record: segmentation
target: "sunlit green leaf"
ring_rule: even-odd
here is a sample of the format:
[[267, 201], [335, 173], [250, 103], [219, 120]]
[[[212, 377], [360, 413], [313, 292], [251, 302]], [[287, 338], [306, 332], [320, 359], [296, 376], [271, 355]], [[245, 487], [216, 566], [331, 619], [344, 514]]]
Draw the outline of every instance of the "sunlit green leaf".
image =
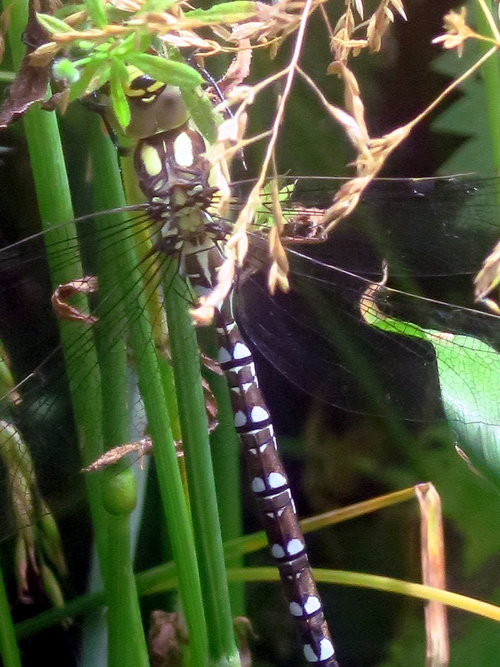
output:
[[115, 61], [113, 61], [111, 66], [110, 79], [110, 94], [113, 110], [118, 121], [122, 128], [126, 128], [130, 124], [131, 114], [129, 105], [123, 86], [123, 79], [121, 70]]
[[86, 0], [85, 5], [89, 16], [93, 24], [98, 28], [103, 28], [108, 22], [105, 11], [104, 10], [104, 6], [101, 0]]
[[186, 18], [192, 19], [196, 18], [206, 23], [221, 22], [233, 23], [247, 19], [256, 14], [257, 8], [255, 3], [242, 0], [218, 4], [206, 10], [198, 9], [185, 13]]
[[184, 63], [177, 62], [148, 54], [134, 53], [127, 54], [127, 60], [129, 64], [134, 65], [146, 74], [157, 80], [182, 88], [193, 88], [199, 85], [203, 82], [203, 78], [195, 69]]
[[76, 31], [63, 21], [60, 20], [53, 16], [46, 14], [41, 13], [37, 13], [37, 18], [40, 23], [50, 34], [67, 33], [73, 33]]
[[386, 317], [375, 308], [370, 298], [366, 303], [362, 298], [361, 307], [364, 319], [370, 324], [387, 332], [400, 334], [426, 340], [433, 345], [436, 356], [442, 401], [446, 416], [450, 423], [457, 438], [457, 443], [475, 469], [500, 488], [500, 430], [497, 425], [500, 417], [499, 384], [500, 378], [500, 356], [495, 349], [477, 338], [465, 335], [457, 335], [423, 328], [413, 324]]

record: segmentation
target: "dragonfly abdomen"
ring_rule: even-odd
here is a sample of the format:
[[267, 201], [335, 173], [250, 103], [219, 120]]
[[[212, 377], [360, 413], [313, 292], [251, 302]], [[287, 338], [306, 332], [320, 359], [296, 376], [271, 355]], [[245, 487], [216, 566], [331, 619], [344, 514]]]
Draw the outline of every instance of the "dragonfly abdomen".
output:
[[[307, 556], [306, 548], [289, 485], [288, 478], [280, 459], [270, 413], [259, 386], [252, 354], [244, 340], [233, 316], [230, 302], [227, 298], [215, 315], [215, 321], [219, 347], [219, 362], [228, 382], [234, 418], [234, 424], [244, 450], [251, 485], [263, 522], [272, 555], [279, 570], [290, 612], [297, 622], [302, 642], [304, 654], [308, 662], [327, 667], [337, 667], [333, 646], [317, 589]], [[223, 255], [215, 244], [204, 253], [189, 252], [186, 257], [186, 270], [192, 286], [202, 296], [210, 286], [214, 287], [217, 279], [217, 268], [222, 264]]]

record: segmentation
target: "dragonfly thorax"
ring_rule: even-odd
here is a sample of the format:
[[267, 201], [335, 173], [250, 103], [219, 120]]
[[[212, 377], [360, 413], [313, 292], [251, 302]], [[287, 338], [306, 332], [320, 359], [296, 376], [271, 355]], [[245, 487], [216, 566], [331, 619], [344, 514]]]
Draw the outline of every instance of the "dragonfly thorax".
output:
[[167, 207], [170, 203], [171, 191], [176, 185], [199, 192], [209, 191], [208, 179], [210, 171], [210, 167], [205, 155], [206, 147], [202, 136], [197, 132], [188, 128], [186, 123], [181, 128], [157, 134], [139, 141], [134, 156], [134, 164], [138, 178], [140, 187], [150, 202], [163, 200]]

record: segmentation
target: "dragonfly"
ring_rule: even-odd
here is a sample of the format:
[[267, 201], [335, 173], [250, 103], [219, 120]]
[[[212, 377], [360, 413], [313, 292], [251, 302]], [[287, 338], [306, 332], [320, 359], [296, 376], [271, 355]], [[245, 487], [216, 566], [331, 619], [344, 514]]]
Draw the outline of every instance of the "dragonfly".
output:
[[[407, 383], [407, 376], [394, 385], [406, 361], [435, 369], [436, 361], [428, 341], [391, 334], [366, 322], [359, 306], [365, 291], [381, 277], [382, 258], [388, 263], [392, 285], [386, 288], [380, 308], [402, 319], [420, 317], [423, 328], [472, 335], [468, 341], [483, 339], [491, 345], [487, 352], [493, 356], [498, 318], [461, 305], [447, 304], [448, 293], [425, 298], [416, 294], [415, 275], [434, 281], [440, 275], [455, 283], [462, 274], [469, 280], [498, 235], [487, 202], [491, 203], [498, 182], [470, 177], [435, 180], [378, 182], [366, 195], [355, 218], [344, 222], [327, 243], [309, 242], [303, 221], [329, 205], [336, 182], [331, 179], [288, 178], [293, 190], [283, 209], [295, 231], [297, 244], [288, 251], [295, 265], [291, 285], [305, 287], [307, 304], [311, 304], [311, 288], [325, 290], [329, 307], [342, 314], [344, 330], [339, 333], [340, 319], [330, 329], [310, 323], [322, 319], [320, 310], [314, 313], [301, 302], [295, 304], [286, 296], [277, 295], [272, 301], [255, 276], [240, 281], [236, 294], [238, 317], [249, 340], [288, 378], [322, 400], [352, 411], [377, 414], [382, 408], [375, 398], [381, 395], [408, 419], [425, 419], [419, 404], [404, 400], [400, 385]], [[254, 491], [266, 514], [274, 557], [284, 573], [291, 611], [298, 620], [306, 658], [318, 664], [336, 665], [333, 648], [298, 527], [285, 473], [279, 461], [268, 408], [260, 394], [247, 341], [240, 335], [228, 301], [222, 305], [216, 322], [221, 342], [221, 365], [232, 384], [236, 426], [247, 449], [267, 451], [273, 456], [268, 460], [251, 450], [249, 454]], [[177, 231], [184, 208], [185, 187], [193, 191], [194, 209], [203, 219], [203, 231], [191, 232], [183, 239], [185, 272], [197, 292], [202, 295], [213, 285], [227, 223], [211, 217], [207, 211], [209, 196], [207, 165], [202, 161], [202, 148], [191, 152], [200, 159], [195, 170], [175, 167], [175, 147], [160, 136], [145, 137], [138, 159], [139, 180], [150, 199], [158, 194], [157, 186], [150, 184], [151, 169], [144, 156], [159, 157], [155, 164], [168, 164], [175, 175], [174, 201], [149, 211], [166, 229], [155, 249], [168, 258], [179, 252]], [[57, 347], [46, 361], [33, 367], [19, 388], [23, 396], [23, 410], [42, 404], [46, 416], [56, 411], [54, 394], [65, 384], [60, 372], [61, 358]], [[360, 341], [371, 363], [381, 362], [381, 368], [388, 368], [384, 390], [368, 393], [349, 363], [354, 355], [344, 345], [350, 339]], [[20, 249], [27, 266], [39, 256], [38, 238], [24, 240], [17, 249], [9, 246], [0, 255], [7, 276], [16, 270], [16, 258]], [[410, 210], [423, 209], [419, 217], [428, 221], [427, 246], [421, 242], [421, 232], [405, 223], [409, 203]], [[119, 333], [125, 326], [114, 308], [99, 316]], [[467, 341], [449, 342], [458, 355], [467, 355]], [[256, 230], [252, 255], [261, 253], [260, 232]], [[186, 134], [190, 147], [202, 140], [195, 131]], [[397, 354], [403, 358], [396, 371], [386, 362]], [[74, 350], [75, 356], [85, 355], [85, 339]], [[91, 223], [84, 222], [83, 236], [92, 237]], [[40, 386], [32, 390], [31, 384], [41, 384], [45, 398], [40, 399]], [[5, 405], [6, 415], [16, 411], [13, 405]], [[472, 210], [477, 225], [469, 225]], [[178, 136], [174, 133], [167, 138], [175, 143]], [[284, 529], [277, 516], [286, 517]], [[290, 587], [291, 575], [299, 582]], [[107, 243], [114, 244], [111, 230]], [[292, 555], [287, 548], [298, 547]]]
[[[308, 559], [286, 473], [280, 461], [270, 414], [260, 390], [251, 353], [235, 322], [229, 301], [224, 300], [216, 309], [215, 320], [219, 343], [219, 363], [228, 381], [234, 413], [234, 424], [247, 457], [252, 489], [260, 509], [272, 553], [281, 575], [291, 614], [296, 620], [306, 660], [327, 667], [337, 667], [335, 652]], [[210, 165], [205, 155], [207, 148], [201, 133], [190, 128], [183, 117], [172, 129], [157, 131], [140, 139], [134, 152], [134, 165], [139, 185], [148, 199], [147, 212], [159, 232], [150, 254], [157, 254], [170, 260], [178, 259], [196, 294], [201, 297], [215, 288], [218, 271], [224, 260], [221, 244], [227, 233], [227, 226], [211, 217], [208, 208], [215, 189], [209, 185]], [[111, 322], [117, 319], [116, 296], [99, 294], [101, 305], [106, 304], [97, 316], [77, 313], [71, 308], [71, 318], [91, 324], [98, 323], [101, 332], [106, 316]], [[83, 289], [90, 293], [97, 289], [91, 278], [84, 278], [58, 287], [53, 300], [60, 315], [69, 308], [59, 294], [69, 291]], [[151, 97], [161, 98], [162, 94], [170, 94], [167, 88], [141, 74], [133, 91], [135, 101], [138, 87], [144, 88], [145, 107], [152, 108]], [[70, 351], [72, 367], [79, 369], [82, 349]], [[31, 375], [41, 379], [48, 372], [43, 364]], [[80, 344], [84, 351], [87, 342]]]

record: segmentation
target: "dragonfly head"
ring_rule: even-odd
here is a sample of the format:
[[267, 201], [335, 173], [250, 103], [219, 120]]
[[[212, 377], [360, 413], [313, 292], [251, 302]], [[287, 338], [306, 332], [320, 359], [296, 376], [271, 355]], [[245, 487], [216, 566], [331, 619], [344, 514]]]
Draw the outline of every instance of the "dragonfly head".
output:
[[[163, 132], [179, 128], [189, 119], [189, 113], [183, 101], [181, 92], [178, 87], [166, 84], [151, 77], [134, 66], [128, 65], [129, 77], [128, 83], [125, 87], [125, 93], [131, 114], [131, 120], [125, 131], [126, 136], [133, 139], [142, 139]], [[111, 127], [120, 127], [113, 111], [111, 104], [106, 104], [107, 116]]]

